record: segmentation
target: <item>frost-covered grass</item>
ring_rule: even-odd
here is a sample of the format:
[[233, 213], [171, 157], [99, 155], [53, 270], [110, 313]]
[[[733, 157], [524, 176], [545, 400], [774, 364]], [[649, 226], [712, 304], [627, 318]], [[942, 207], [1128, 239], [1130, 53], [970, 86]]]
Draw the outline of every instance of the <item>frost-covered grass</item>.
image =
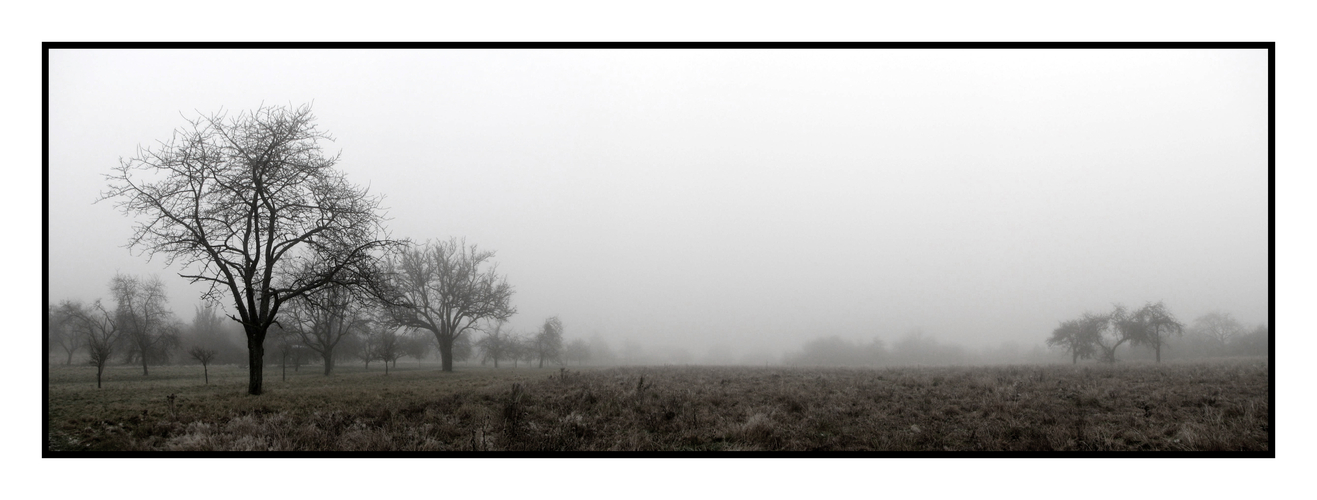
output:
[[94, 367], [52, 367], [49, 407], [51, 450], [494, 451], [722, 450], [1037, 451], [1267, 450], [1269, 434], [1268, 379], [1266, 360], [1236, 360], [1201, 363], [861, 369], [710, 367], [641, 367], [576, 370], [460, 368], [446, 375], [433, 367], [403, 365], [386, 377], [379, 367], [344, 366], [327, 379], [312, 365], [281, 382], [278, 367], [266, 370], [266, 394], [246, 396], [246, 371], [236, 367], [211, 367], [211, 386], [201, 385], [200, 367], [153, 367], [149, 378], [127, 367], [115, 367], [102, 390], [95, 389]]

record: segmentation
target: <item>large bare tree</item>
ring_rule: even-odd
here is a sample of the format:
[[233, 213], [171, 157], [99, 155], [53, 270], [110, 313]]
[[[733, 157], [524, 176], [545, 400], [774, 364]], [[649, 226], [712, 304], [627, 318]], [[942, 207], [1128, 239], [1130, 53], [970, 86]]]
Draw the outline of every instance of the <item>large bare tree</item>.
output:
[[385, 275], [390, 281], [384, 300], [391, 320], [396, 326], [429, 331], [434, 335], [440, 350], [443, 371], [451, 373], [454, 356], [454, 343], [479, 321], [505, 319], [516, 313], [510, 303], [513, 290], [489, 260], [494, 254], [453, 238], [447, 241], [431, 242], [406, 248], [385, 260]]
[[167, 308], [167, 298], [163, 282], [156, 276], [144, 280], [131, 275], [117, 274], [111, 280], [110, 287], [117, 303], [116, 316], [118, 324], [128, 348], [128, 360], [140, 360], [144, 376], [149, 375], [148, 362], [167, 362], [169, 352], [180, 345], [178, 333], [171, 320], [172, 314]]
[[183, 278], [210, 285], [202, 297], [212, 300], [226, 300], [235, 305], [236, 315], [228, 316], [244, 326], [249, 352], [249, 395], [261, 394], [265, 334], [286, 302], [332, 284], [351, 286], [367, 282], [375, 267], [376, 253], [392, 244], [384, 234], [379, 198], [348, 182], [336, 166], [340, 156], [323, 156], [320, 141], [333, 139], [317, 127], [309, 104], [298, 107], [267, 106], [229, 118], [224, 112], [192, 119], [169, 140], [151, 148], [139, 148], [136, 156], [121, 162], [108, 177], [109, 186], [100, 199], [112, 201], [127, 216], [137, 218], [128, 246], [150, 256], [165, 255], [168, 264], [181, 264]]

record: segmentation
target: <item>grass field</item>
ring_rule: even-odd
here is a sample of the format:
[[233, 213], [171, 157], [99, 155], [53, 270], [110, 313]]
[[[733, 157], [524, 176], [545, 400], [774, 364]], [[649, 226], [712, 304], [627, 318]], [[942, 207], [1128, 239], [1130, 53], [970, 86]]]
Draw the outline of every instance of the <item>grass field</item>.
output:
[[340, 366], [330, 378], [311, 365], [281, 381], [278, 367], [266, 368], [265, 395], [246, 396], [246, 370], [234, 366], [210, 367], [211, 385], [203, 385], [200, 366], [152, 367], [149, 378], [130, 365], [108, 368], [104, 389], [96, 389], [94, 367], [51, 366], [48, 407], [50, 450], [442, 451], [775, 450], [978, 451], [1267, 451], [1269, 437], [1268, 368], [1265, 360], [1243, 359], [1202, 363], [862, 369], [734, 367], [644, 367], [584, 369], [498, 369], [459, 366], [455, 373], [442, 373], [434, 366], [405, 365], [385, 376], [381, 367]]

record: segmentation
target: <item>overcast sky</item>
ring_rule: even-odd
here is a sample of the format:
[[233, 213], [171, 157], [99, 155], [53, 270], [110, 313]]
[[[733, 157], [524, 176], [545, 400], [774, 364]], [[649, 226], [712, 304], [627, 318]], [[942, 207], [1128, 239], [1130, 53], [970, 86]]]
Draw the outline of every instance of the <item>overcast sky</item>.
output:
[[419, 240], [458, 237], [497, 252], [496, 261], [516, 290], [514, 327], [527, 332], [557, 314], [570, 338], [606, 337], [617, 347], [627, 338], [648, 346], [682, 346], [698, 358], [719, 343], [738, 353], [791, 350], [815, 336], [894, 340], [911, 329], [971, 347], [1040, 344], [1060, 321], [1090, 311], [1162, 300], [1185, 322], [1212, 310], [1228, 311], [1249, 326], [1267, 321], [1267, 59], [1265, 50], [131, 50], [51, 50], [49, 61], [49, 299], [109, 299], [108, 282], [115, 272], [161, 275], [178, 316], [188, 321], [202, 289], [189, 286], [170, 268], [124, 249], [132, 224], [108, 202], [95, 203], [111, 168], [200, 114], [309, 102], [350, 180], [386, 196], [391, 235]]

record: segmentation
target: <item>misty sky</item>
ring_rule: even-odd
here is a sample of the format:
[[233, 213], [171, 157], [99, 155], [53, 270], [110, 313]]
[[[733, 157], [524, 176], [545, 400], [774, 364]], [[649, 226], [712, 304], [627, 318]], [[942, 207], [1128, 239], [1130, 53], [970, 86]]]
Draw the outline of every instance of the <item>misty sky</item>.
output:
[[1162, 300], [1185, 322], [1212, 310], [1228, 311], [1248, 326], [1267, 321], [1267, 53], [1261, 50], [51, 50], [49, 61], [49, 299], [109, 300], [108, 282], [115, 272], [162, 275], [179, 318], [189, 320], [202, 288], [189, 286], [170, 268], [124, 249], [132, 224], [108, 202], [94, 203], [118, 159], [168, 137], [190, 117], [226, 109], [233, 115], [263, 104], [310, 103], [351, 181], [384, 195], [392, 236], [423, 240], [456, 236], [497, 252], [496, 262], [516, 290], [514, 328], [528, 332], [552, 314], [562, 317], [568, 339], [601, 335], [619, 348], [627, 338], [648, 346], [683, 346], [697, 358], [719, 343], [738, 353], [791, 351], [810, 338], [828, 335], [892, 341], [911, 329], [971, 347], [1041, 344], [1058, 322], [1089, 311]]

